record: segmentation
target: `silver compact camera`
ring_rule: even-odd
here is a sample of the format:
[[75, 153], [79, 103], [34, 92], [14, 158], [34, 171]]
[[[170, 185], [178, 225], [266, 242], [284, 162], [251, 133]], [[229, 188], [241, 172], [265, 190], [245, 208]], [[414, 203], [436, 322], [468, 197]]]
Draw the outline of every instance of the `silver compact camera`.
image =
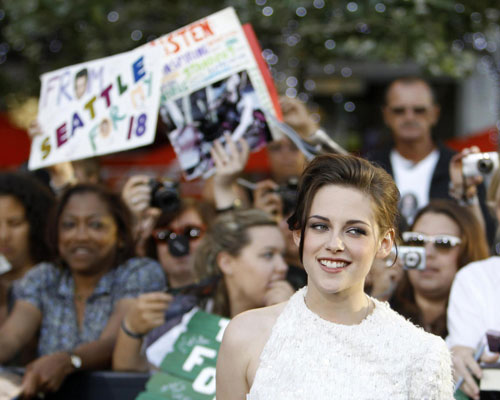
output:
[[484, 153], [473, 153], [466, 156], [462, 159], [462, 172], [465, 177], [472, 177], [481, 175], [488, 176], [492, 174], [499, 166], [499, 156], [497, 152], [486, 152]]
[[426, 265], [425, 251], [425, 247], [409, 246], [398, 246], [398, 259], [402, 261], [403, 269], [410, 270], [424, 270]]

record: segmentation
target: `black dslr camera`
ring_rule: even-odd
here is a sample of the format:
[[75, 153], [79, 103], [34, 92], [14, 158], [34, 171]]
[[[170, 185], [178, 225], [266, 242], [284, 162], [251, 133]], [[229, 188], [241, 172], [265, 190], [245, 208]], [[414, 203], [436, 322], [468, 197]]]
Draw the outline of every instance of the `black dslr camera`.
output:
[[166, 180], [159, 181], [155, 179], [151, 179], [149, 182], [149, 186], [151, 187], [151, 207], [160, 208], [163, 212], [167, 213], [171, 213], [177, 211], [180, 207], [180, 194], [177, 182], [170, 181]]

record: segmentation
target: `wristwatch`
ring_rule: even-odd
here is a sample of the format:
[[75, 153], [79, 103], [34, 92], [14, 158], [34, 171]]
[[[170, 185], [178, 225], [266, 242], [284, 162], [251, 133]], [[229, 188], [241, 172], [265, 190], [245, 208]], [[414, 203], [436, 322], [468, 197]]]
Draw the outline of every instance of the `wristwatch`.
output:
[[80, 369], [82, 365], [82, 361], [80, 357], [74, 354], [70, 353], [70, 358], [71, 364], [75, 370], [76, 370]]

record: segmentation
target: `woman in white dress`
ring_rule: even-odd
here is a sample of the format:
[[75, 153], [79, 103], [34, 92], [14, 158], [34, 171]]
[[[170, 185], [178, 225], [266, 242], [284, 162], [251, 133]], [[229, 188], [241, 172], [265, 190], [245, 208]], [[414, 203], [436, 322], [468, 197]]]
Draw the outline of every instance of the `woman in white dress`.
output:
[[240, 399], [257, 400], [385, 399], [453, 399], [453, 390], [450, 355], [443, 340], [418, 328], [390, 309], [388, 305], [367, 296], [363, 290], [365, 279], [374, 260], [388, 256], [394, 242], [395, 231], [394, 226], [397, 213], [398, 191], [390, 175], [365, 160], [352, 156], [327, 155], [315, 158], [304, 171], [299, 187], [297, 208], [288, 221], [299, 249], [301, 260], [308, 274], [308, 286], [298, 291], [288, 302], [240, 314], [232, 320], [225, 332], [217, 363], [217, 400]]

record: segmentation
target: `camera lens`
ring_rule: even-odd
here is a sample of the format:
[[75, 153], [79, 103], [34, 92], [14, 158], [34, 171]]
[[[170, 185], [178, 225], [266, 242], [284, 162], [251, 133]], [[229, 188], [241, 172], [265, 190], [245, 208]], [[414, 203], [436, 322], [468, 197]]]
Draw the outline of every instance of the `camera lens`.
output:
[[419, 264], [421, 260], [421, 259], [420, 255], [416, 252], [412, 251], [407, 253], [404, 256], [404, 265], [408, 268], [412, 269], [416, 268]]
[[493, 161], [490, 159], [482, 159], [480, 160], [479, 160], [477, 165], [478, 171], [482, 173], [483, 174], [487, 174], [491, 172], [493, 168]]
[[176, 235], [175, 237], [168, 240], [168, 247], [171, 255], [178, 258], [189, 254], [190, 247], [189, 244], [189, 240], [186, 236], [182, 235]]
[[176, 183], [165, 181], [161, 182], [151, 179], [149, 183], [151, 187], [151, 206], [159, 208], [166, 213], [171, 213], [177, 211], [180, 206], [180, 195]]

